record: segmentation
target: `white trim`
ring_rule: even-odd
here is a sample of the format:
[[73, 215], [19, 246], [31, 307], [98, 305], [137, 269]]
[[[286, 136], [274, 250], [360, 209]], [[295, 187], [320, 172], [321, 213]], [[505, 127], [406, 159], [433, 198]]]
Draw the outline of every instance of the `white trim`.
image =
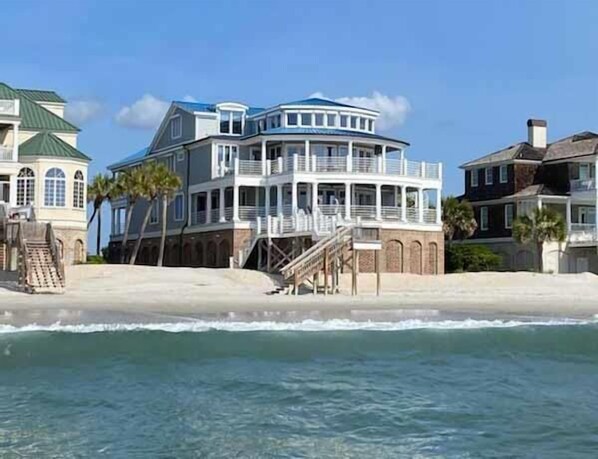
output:
[[489, 224], [488, 217], [488, 207], [484, 206], [480, 207], [480, 231], [487, 231], [488, 229], [488, 222]]
[[484, 181], [485, 185], [493, 185], [493, 166], [489, 166], [484, 168]]
[[[173, 141], [182, 137], [182, 117], [179, 113], [170, 117], [170, 136]], [[178, 121], [178, 129], [179, 133], [175, 133], [175, 128], [177, 125], [175, 125], [175, 121]]]
[[476, 168], [470, 171], [470, 187], [473, 188], [477, 188], [479, 185], [479, 170], [480, 169]]
[[[508, 183], [508, 165], [504, 164], [499, 166], [499, 181], [501, 184]], [[503, 170], [505, 173], [504, 181], [503, 179]]]
[[[172, 201], [173, 213], [173, 220], [177, 222], [184, 221], [185, 217], [185, 196], [183, 192], [180, 192], [176, 193]], [[183, 198], [182, 199], [182, 203], [181, 214], [180, 218], [177, 218], [176, 205], [176, 199], [179, 197]]]
[[[514, 216], [514, 205], [513, 203], [509, 203], [504, 205], [504, 225], [505, 229], [512, 229], [512, 227]], [[510, 213], [511, 221], [509, 225], [508, 220], [509, 222], [508, 216], [509, 214], [508, 209], [510, 209]]]

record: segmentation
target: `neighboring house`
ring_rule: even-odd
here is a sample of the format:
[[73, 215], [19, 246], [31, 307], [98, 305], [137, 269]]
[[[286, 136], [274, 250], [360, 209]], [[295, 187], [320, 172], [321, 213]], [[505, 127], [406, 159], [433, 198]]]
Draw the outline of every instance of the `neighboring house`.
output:
[[596, 208], [598, 199], [595, 176], [598, 159], [598, 134], [586, 131], [547, 144], [547, 123], [543, 120], [528, 120], [528, 140], [464, 164], [460, 167], [465, 170], [465, 194], [461, 197], [470, 201], [474, 207], [478, 228], [470, 241], [484, 244], [501, 255], [506, 269], [528, 270], [535, 268], [537, 259], [533, 247], [523, 246], [515, 242], [512, 237], [512, 221], [519, 215], [530, 215], [534, 208], [545, 206], [553, 208], [562, 214], [567, 223], [567, 241], [561, 244], [555, 243], [545, 244], [543, 258], [545, 271], [558, 272], [577, 272], [590, 271], [598, 273], [598, 260], [597, 251], [598, 241]]
[[14, 89], [0, 82], [0, 206], [14, 210], [19, 208], [31, 210], [38, 221], [51, 223], [63, 252], [63, 258], [67, 264], [85, 261], [87, 242], [86, 213], [86, 195], [87, 171], [90, 158], [77, 149], [77, 137], [80, 130], [63, 118], [66, 101], [53, 91]]
[[[404, 155], [407, 142], [378, 135], [375, 130], [378, 112], [318, 98], [311, 98], [263, 109], [230, 102], [215, 104], [173, 102], [149, 147], [109, 167], [115, 174], [153, 159], [163, 161], [182, 178], [183, 186], [168, 208], [166, 265], [226, 267], [231, 265], [261, 267], [262, 254], [256, 243], [259, 238], [278, 244], [274, 254], [284, 260], [283, 251], [290, 258], [328, 232], [332, 226], [359, 222], [364, 226], [382, 229], [381, 237], [384, 247], [381, 267], [386, 271], [434, 274], [443, 272], [443, 236], [440, 215], [441, 165], [407, 160]], [[161, 211], [157, 204], [153, 210], [139, 257], [139, 263], [153, 264], [157, 260]], [[112, 201], [113, 217], [110, 251], [112, 259], [118, 260], [126, 215], [126, 201], [122, 199]], [[131, 225], [129, 251], [138, 236], [142, 219], [148, 204], [144, 202], [135, 207]], [[365, 271], [373, 270], [373, 253], [360, 257], [360, 268]]]

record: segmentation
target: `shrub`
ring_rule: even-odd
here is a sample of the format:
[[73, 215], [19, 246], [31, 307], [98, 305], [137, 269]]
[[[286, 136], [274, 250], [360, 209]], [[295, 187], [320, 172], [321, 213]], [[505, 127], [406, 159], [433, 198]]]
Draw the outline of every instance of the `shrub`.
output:
[[446, 247], [445, 252], [445, 267], [447, 272], [467, 272], [494, 271], [500, 268], [502, 261], [502, 257], [496, 254], [486, 247], [479, 245], [451, 244]]
[[87, 264], [104, 264], [107, 262], [106, 261], [103, 256], [93, 255], [89, 255], [87, 258]]

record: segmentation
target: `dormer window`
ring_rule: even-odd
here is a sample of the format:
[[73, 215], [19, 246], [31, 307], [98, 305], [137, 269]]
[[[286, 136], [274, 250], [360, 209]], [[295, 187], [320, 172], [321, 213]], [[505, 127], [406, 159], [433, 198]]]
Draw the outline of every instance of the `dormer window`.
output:
[[324, 126], [324, 114], [322, 113], [316, 113], [315, 116], [315, 126]]
[[348, 127], [348, 116], [346, 115], [341, 115], [340, 119], [340, 123], [341, 127], [345, 127], [344, 128]]
[[357, 121], [358, 117], [354, 116], [351, 116], [350, 123], [351, 123], [350, 125], [351, 129], [357, 129]]
[[238, 135], [242, 134], [243, 112], [237, 111], [220, 111], [220, 134], [233, 134]]
[[296, 113], [288, 113], [287, 116], [287, 125], [290, 126], [297, 126], [298, 124], [298, 114]]
[[335, 127], [336, 125], [336, 114], [329, 113], [327, 116], [327, 126], [330, 127]]
[[301, 125], [304, 126], [311, 126], [312, 124], [312, 114], [310, 113], [302, 113], [301, 116]]

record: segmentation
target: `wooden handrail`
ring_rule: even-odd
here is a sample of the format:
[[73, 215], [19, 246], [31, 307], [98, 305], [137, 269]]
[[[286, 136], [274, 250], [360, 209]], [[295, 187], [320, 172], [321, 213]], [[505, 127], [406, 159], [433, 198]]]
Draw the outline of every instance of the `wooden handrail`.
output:
[[347, 236], [351, 234], [352, 230], [352, 227], [348, 226], [340, 229], [327, 238], [323, 239], [281, 269], [281, 274], [286, 278], [291, 276], [298, 265], [302, 264], [306, 265], [318, 259], [318, 257], [322, 255], [324, 250], [334, 245]]
[[46, 238], [49, 243], [52, 256], [55, 261], [59, 276], [64, 283], [65, 281], [65, 277], [64, 264], [52, 226], [49, 222], [46, 227]]

